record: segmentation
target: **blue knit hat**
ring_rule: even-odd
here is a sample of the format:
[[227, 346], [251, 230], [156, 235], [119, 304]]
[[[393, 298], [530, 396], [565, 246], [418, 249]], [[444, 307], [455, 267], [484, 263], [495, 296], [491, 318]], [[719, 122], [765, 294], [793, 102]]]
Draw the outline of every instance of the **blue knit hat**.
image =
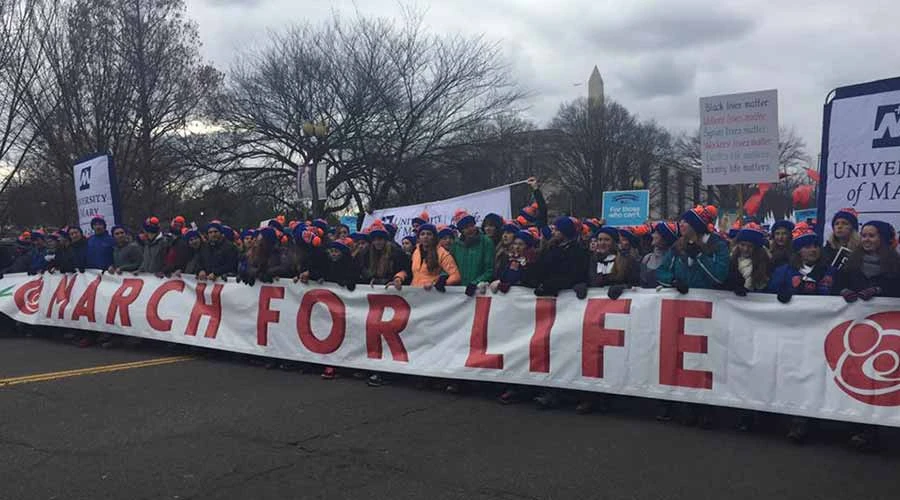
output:
[[416, 245], [417, 241], [417, 237], [413, 235], [409, 235], [402, 238], [402, 241], [408, 241], [414, 246]]
[[792, 234], [793, 239], [792, 242], [792, 246], [795, 251], [798, 251], [803, 248], [812, 245], [819, 247], [821, 244], [818, 234], [811, 227], [804, 223], [797, 224]]
[[554, 223], [555, 228], [568, 239], [571, 240], [575, 239], [578, 235], [578, 233], [575, 222], [571, 217], [563, 216], [557, 218]]
[[440, 229], [437, 234], [437, 239], [441, 239], [445, 237], [451, 237], [455, 238], [456, 234], [454, 229], [448, 226], [447, 226]]
[[423, 231], [429, 231], [435, 235], [435, 237], [438, 233], [438, 232], [434, 224], [429, 223], [423, 224], [419, 227], [419, 228], [418, 232], [421, 233]]
[[709, 232], [709, 225], [718, 216], [717, 209], [713, 206], [698, 206], [684, 213], [681, 219], [685, 221], [699, 234], [705, 234]]
[[629, 228], [620, 228], [619, 231], [620, 237], [625, 238], [629, 242], [632, 247], [636, 248], [640, 246], [640, 238]]
[[[654, 231], [661, 235], [662, 238], [670, 245], [674, 244], [678, 239], [677, 226], [673, 223], [668, 223], [664, 221], [661, 221], [654, 225], [653, 230]], [[736, 237], [736, 234], [733, 236], [729, 234], [730, 239]]]
[[845, 208], [837, 211], [833, 217], [832, 222], [832, 227], [834, 227], [835, 223], [839, 219], [843, 219], [848, 221], [855, 231], [858, 231], [859, 229], [858, 213], [854, 209], [850, 208]]
[[617, 228], [610, 226], [602, 226], [596, 230], [595, 235], [605, 234], [611, 237], [614, 242], [618, 242], [620, 237], [620, 232]]
[[509, 223], [502, 226], [501, 234], [502, 233], [513, 233], [513, 234], [517, 233], [520, 229], [521, 228], [517, 225], [512, 223]]
[[366, 242], [370, 241], [370, 235], [366, 233], [362, 232], [353, 232], [350, 236], [351, 239], [356, 242], [361, 241], [366, 241]]
[[750, 223], [739, 230], [737, 237], [737, 242], [748, 242], [758, 247], [765, 246], [767, 239], [766, 240], [767, 234], [756, 224]]
[[156, 233], [160, 232], [160, 227], [159, 218], [151, 216], [146, 219], [143, 224], [143, 228], [145, 232], [152, 233]]
[[314, 219], [316, 220], [312, 221], [312, 226], [316, 227], [320, 229], [325, 233], [329, 232], [330, 228], [327, 222], [323, 219]]
[[240, 236], [242, 240], [247, 237], [255, 238], [257, 231], [253, 229], [246, 229], [241, 232]]
[[190, 230], [183, 234], [182, 238], [186, 241], [188, 241], [194, 238], [199, 238], [200, 236], [199, 232], [195, 230]]
[[263, 228], [258, 231], [258, 235], [262, 237], [262, 239], [273, 245], [277, 244], [278, 238], [275, 227], [268, 226]]
[[791, 221], [785, 220], [779, 220], [774, 223], [771, 227], [771, 231], [772, 237], [778, 229], [783, 228], [787, 230], [789, 234], [794, 230], [795, 226]]
[[115, 225], [111, 228], [110, 233], [113, 234], [119, 229], [123, 230], [126, 234], [130, 233], [128, 229], [125, 226], [117, 224], [118, 225]]
[[345, 254], [350, 254], [350, 248], [349, 243], [346, 239], [340, 240], [331, 241], [328, 245], [328, 248], [335, 248], [339, 250]]
[[491, 224], [498, 228], [502, 228], [504, 224], [503, 222], [503, 218], [499, 215], [495, 213], [490, 213], [484, 216], [482, 223], [482, 229], [486, 225]]
[[101, 224], [104, 228], [107, 227], [107, 223], [103, 217], [98, 215], [98, 216], [93, 217], [90, 222], [91, 227], [92, 227], [96, 224]]
[[523, 241], [528, 247], [533, 247], [536, 242], [534, 237], [531, 232], [524, 230], [520, 230], [515, 233], [515, 239], [519, 239]]

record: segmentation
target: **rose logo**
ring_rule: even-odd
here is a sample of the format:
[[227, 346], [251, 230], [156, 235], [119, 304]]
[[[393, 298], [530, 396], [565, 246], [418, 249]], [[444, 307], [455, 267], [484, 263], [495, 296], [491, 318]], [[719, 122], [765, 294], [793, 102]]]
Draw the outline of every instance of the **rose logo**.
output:
[[827, 362], [834, 374], [836, 383], [845, 393], [863, 403], [879, 406], [900, 406], [900, 311], [873, 314], [860, 321], [847, 321], [834, 328], [828, 335], [825, 342], [825, 354]]
[[39, 278], [24, 284], [17, 289], [14, 294], [14, 301], [19, 310], [24, 314], [31, 315], [37, 313], [43, 284], [43, 280]]

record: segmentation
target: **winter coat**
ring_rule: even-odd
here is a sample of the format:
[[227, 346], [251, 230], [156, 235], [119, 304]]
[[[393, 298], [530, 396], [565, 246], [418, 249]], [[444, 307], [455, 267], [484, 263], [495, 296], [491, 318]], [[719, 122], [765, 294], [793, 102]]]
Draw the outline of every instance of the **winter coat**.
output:
[[494, 260], [495, 254], [494, 245], [491, 239], [484, 235], [478, 235], [474, 242], [467, 242], [461, 238], [455, 241], [451, 248], [451, 253], [461, 276], [461, 284], [465, 286], [485, 282], [490, 282], [494, 273]]
[[820, 259], [820, 263], [807, 269], [799, 269], [789, 264], [777, 268], [770, 280], [766, 291], [770, 293], [793, 295], [833, 295], [834, 275], [834, 269], [827, 264], [825, 259]]
[[182, 239], [183, 245], [173, 241], [173, 245], [170, 246], [166, 255], [164, 267], [162, 272], [167, 275], [177, 272], [181, 272], [187, 274], [196, 274], [199, 267], [200, 249], [195, 250]]
[[459, 285], [461, 282], [461, 276], [452, 254], [438, 245], [437, 250], [439, 268], [437, 272], [432, 273], [428, 270], [428, 266], [421, 254], [420, 247], [417, 245], [412, 255], [410, 269], [412, 276], [410, 277], [406, 270], [399, 272], [395, 277], [400, 277], [404, 283], [409, 283], [415, 287], [421, 287], [435, 283], [441, 275], [442, 272], [447, 275], [447, 285]]
[[789, 249], [782, 249], [773, 247], [771, 251], [771, 269], [777, 269], [784, 265], [789, 264], [791, 257], [791, 253]]
[[72, 253], [72, 257], [74, 265], [77, 270], [83, 270], [87, 268], [87, 240], [84, 238], [77, 242], [72, 242], [69, 248]]
[[208, 242], [201, 248], [198, 273], [203, 272], [217, 276], [224, 276], [236, 274], [239, 253], [235, 245], [230, 242], [222, 240], [216, 243]]
[[121, 247], [117, 245], [113, 248], [113, 259], [112, 266], [121, 271], [126, 272], [134, 272], [141, 268], [143, 257], [143, 250], [136, 242], [129, 242]]
[[369, 261], [371, 253], [375, 251], [371, 245], [357, 255], [355, 260], [361, 271], [360, 278], [361, 283], [385, 284], [391, 282], [398, 273], [405, 272], [408, 276], [410, 273], [410, 260], [402, 251], [390, 246], [391, 253], [389, 262], [384, 271], [380, 273], [375, 270], [370, 271], [369, 266]]
[[[632, 286], [637, 285], [640, 279], [639, 274], [639, 267], [636, 262], [629, 256], [613, 254], [601, 257], [599, 254], [593, 253], [590, 255], [588, 269], [589, 285], [593, 287], [604, 287], [612, 285], [623, 285]], [[620, 271], [619, 267], [624, 267], [624, 272]]]
[[719, 289], [724, 286], [728, 276], [730, 261], [728, 245], [722, 238], [715, 234], [706, 234], [704, 238], [705, 251], [692, 258], [673, 247], [667, 253], [656, 272], [659, 284], [665, 286], [673, 286], [677, 283], [690, 288], [711, 289]]
[[163, 271], [166, 256], [168, 251], [169, 241], [159, 232], [156, 237], [150, 241], [144, 241], [143, 246], [142, 261], [139, 267], [138, 271], [144, 273], [159, 273]]
[[343, 287], [352, 286], [359, 282], [360, 274], [360, 270], [357, 264], [349, 254], [342, 254], [340, 259], [333, 262], [330, 258], [320, 265], [310, 269], [310, 280], [323, 280], [329, 282], [335, 283]]
[[21, 273], [29, 272], [31, 267], [34, 254], [34, 249], [30, 247], [26, 248], [17, 248], [16, 253], [10, 265], [3, 270], [2, 274]]
[[643, 257], [641, 261], [640, 270], [640, 286], [644, 288], [655, 288], [658, 282], [656, 274], [656, 270], [662, 262], [667, 252], [657, 249], [655, 249]]
[[523, 286], [530, 288], [535, 288], [539, 285], [538, 278], [539, 278], [537, 257], [533, 250], [527, 249], [524, 256], [512, 259], [507, 256], [504, 261], [504, 266], [498, 273], [497, 278], [502, 284], [509, 285]]
[[733, 291], [740, 287], [745, 287], [747, 291], [754, 292], [761, 292], [766, 290], [770, 281], [771, 273], [769, 270], [774, 268], [768, 267], [765, 281], [761, 283], [753, 283], [751, 287], [746, 287], [746, 280], [739, 267], [739, 258], [737, 255], [733, 255], [730, 262], [728, 276], [723, 289]]
[[55, 251], [55, 253], [51, 268], [62, 273], [72, 273], [76, 272], [76, 268], [74, 264], [72, 252], [70, 248], [66, 248], [58, 247]]
[[113, 249], [115, 246], [115, 239], [107, 232], [101, 235], [94, 234], [87, 239], [86, 267], [92, 269], [107, 270], [113, 263]]
[[46, 271], [50, 262], [56, 256], [51, 254], [51, 257], [48, 262], [47, 255], [47, 250], [42, 248], [35, 248], [31, 255], [31, 261], [28, 268], [28, 272], [31, 274], [36, 274]]
[[851, 258], [840, 272], [839, 270], [836, 286], [836, 292], [841, 292], [844, 288], [857, 292], [870, 288], [876, 287], [881, 289], [881, 293], [876, 296], [887, 297], [900, 297], [900, 272], [894, 271], [890, 272], [884, 271], [874, 276], [868, 277], [864, 274], [860, 266]]
[[571, 240], [547, 248], [538, 260], [539, 286], [546, 292], [552, 294], [557, 293], [562, 290], [571, 289], [577, 284], [587, 284], [589, 280], [588, 274], [589, 254], [580, 241], [576, 240]]
[[840, 248], [834, 248], [829, 240], [822, 249], [822, 261], [825, 265], [834, 267], [836, 275], [841, 271], [846, 263], [846, 258], [849, 258], [850, 253], [849, 249], [844, 253], [845, 257], [842, 262], [834, 263], [835, 258], [840, 250]]

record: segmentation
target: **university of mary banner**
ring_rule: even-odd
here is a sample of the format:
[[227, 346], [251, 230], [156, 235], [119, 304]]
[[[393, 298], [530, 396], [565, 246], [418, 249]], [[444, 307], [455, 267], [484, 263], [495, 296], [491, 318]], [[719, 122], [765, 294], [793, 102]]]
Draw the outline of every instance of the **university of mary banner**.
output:
[[[853, 208], [858, 212], [861, 223], [876, 219], [888, 221], [895, 226], [900, 226], [900, 77], [835, 89], [833, 100], [825, 106], [823, 129], [822, 187], [820, 191], [819, 219], [829, 221], [837, 210], [848, 207]], [[824, 224], [826, 237], [831, 233], [830, 224]]]
[[108, 155], [94, 155], [77, 163], [73, 168], [73, 174], [79, 225], [86, 234], [90, 234], [91, 229], [90, 222], [94, 217], [101, 216], [106, 220], [109, 227], [117, 223], [118, 208], [117, 189], [112, 158]]
[[408, 288], [401, 292], [361, 286], [352, 292], [332, 286], [308, 286], [284, 282], [251, 287], [242, 284], [196, 282], [191, 276], [180, 279], [105, 275], [92, 271], [74, 275], [9, 275], [0, 280], [0, 311], [20, 322], [99, 331], [257, 355], [384, 372], [543, 386], [683, 401], [900, 427], [900, 303], [886, 298], [848, 305], [839, 297], [795, 297], [789, 305], [779, 304], [772, 295], [754, 294], [741, 299], [728, 292], [695, 291], [683, 296], [672, 290], [631, 290], [617, 300], [606, 299], [605, 290], [592, 291], [587, 300], [579, 300], [569, 291], [556, 298], [537, 298], [528, 290], [514, 288], [509, 294], [471, 298], [454, 286], [445, 293]]

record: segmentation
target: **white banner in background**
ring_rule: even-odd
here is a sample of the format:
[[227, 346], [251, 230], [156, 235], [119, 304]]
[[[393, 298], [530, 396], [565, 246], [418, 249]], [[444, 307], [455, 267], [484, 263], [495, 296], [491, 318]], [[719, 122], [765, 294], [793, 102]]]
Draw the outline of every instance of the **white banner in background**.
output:
[[887, 221], [896, 227], [900, 225], [900, 78], [892, 91], [870, 91], [862, 95], [841, 98], [841, 89], [837, 89], [837, 96], [830, 105], [830, 124], [825, 132], [827, 144], [824, 217], [829, 223], [824, 225], [826, 238], [831, 232], [830, 221], [834, 213], [843, 208], [850, 207], [860, 212], [860, 224], [877, 219]]
[[895, 298], [848, 304], [839, 297], [794, 297], [790, 305], [781, 305], [772, 295], [754, 294], [741, 299], [728, 292], [698, 291], [683, 296], [673, 291], [631, 290], [618, 300], [606, 299], [605, 290], [592, 290], [587, 300], [579, 300], [569, 291], [555, 298], [536, 298], [530, 290], [514, 288], [508, 295], [469, 298], [456, 286], [444, 293], [408, 288], [401, 292], [361, 286], [353, 292], [331, 286], [306, 286], [286, 282], [254, 287], [233, 283], [198, 283], [191, 278], [163, 280], [150, 276], [110, 276], [91, 271], [69, 276], [9, 275], [0, 280], [0, 311], [20, 322], [107, 332], [215, 349], [374, 371], [552, 387], [700, 403], [900, 427], [900, 304]]
[[101, 155], [86, 160], [73, 166], [73, 174], [77, 208], [80, 228], [87, 234], [91, 234], [90, 221], [97, 216], [102, 216], [110, 227], [118, 222], [114, 219], [116, 212], [114, 193], [114, 176], [111, 171], [113, 167], [111, 159], [108, 155]]
[[380, 219], [385, 223], [392, 223], [398, 225], [398, 231], [395, 238], [398, 243], [406, 236], [412, 233], [412, 219], [419, 216], [423, 211], [427, 211], [432, 224], [438, 225], [442, 224], [449, 225], [456, 210], [462, 208], [474, 216], [479, 225], [486, 214], [495, 213], [506, 219], [511, 218], [510, 197], [510, 186], [504, 186], [448, 199], [414, 205], [376, 210], [365, 216], [363, 227], [367, 229], [375, 219]]

